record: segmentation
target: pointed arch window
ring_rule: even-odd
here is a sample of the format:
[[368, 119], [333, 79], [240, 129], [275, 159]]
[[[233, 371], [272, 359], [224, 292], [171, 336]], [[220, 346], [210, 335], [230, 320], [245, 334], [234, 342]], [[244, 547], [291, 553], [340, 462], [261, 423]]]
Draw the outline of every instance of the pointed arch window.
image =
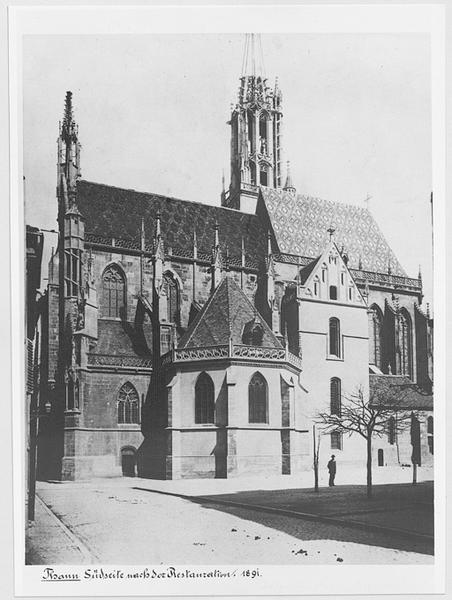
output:
[[330, 413], [333, 415], [341, 416], [341, 379], [335, 377], [330, 380]]
[[167, 273], [164, 276], [164, 292], [166, 296], [166, 320], [170, 323], [178, 323], [179, 317], [179, 292], [177, 282], [171, 274]]
[[110, 265], [105, 270], [102, 277], [102, 290], [100, 310], [100, 316], [106, 318], [120, 318], [125, 316], [125, 278], [122, 270], [116, 265]]
[[381, 357], [382, 351], [382, 317], [380, 311], [377, 306], [372, 306], [368, 314], [369, 316], [369, 363], [375, 365], [381, 369], [382, 363]]
[[411, 378], [412, 374], [412, 342], [411, 321], [409, 316], [406, 312], [402, 311], [400, 315], [400, 327], [399, 331], [400, 339], [400, 356], [401, 374]]
[[268, 423], [268, 386], [264, 377], [257, 371], [252, 377], [249, 384], [248, 394], [249, 398], [249, 423]]
[[341, 356], [340, 347], [340, 323], [338, 318], [332, 317], [329, 321], [329, 353], [331, 356], [335, 356], [339, 358]]
[[118, 418], [118, 424], [139, 424], [140, 420], [139, 407], [139, 396], [134, 386], [130, 382], [126, 382], [119, 391], [118, 396], [118, 408], [117, 412]]
[[212, 379], [208, 374], [203, 372], [199, 376], [196, 382], [195, 389], [195, 424], [213, 424], [214, 422], [215, 405], [214, 392], [214, 385]]

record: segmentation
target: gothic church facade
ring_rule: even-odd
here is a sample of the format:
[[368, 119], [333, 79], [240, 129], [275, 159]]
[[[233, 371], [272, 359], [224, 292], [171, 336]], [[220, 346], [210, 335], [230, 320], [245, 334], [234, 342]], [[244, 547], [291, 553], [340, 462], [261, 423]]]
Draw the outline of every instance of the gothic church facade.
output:
[[[287, 170], [283, 183], [281, 155], [282, 93], [277, 86], [273, 90], [259, 73], [241, 76], [238, 101], [231, 114], [231, 183], [221, 198], [221, 206], [211, 206], [82, 180], [80, 143], [72, 106], [72, 95], [68, 91], [58, 139], [58, 174], [57, 189], [59, 244], [50, 261], [43, 322], [40, 401], [52, 404], [51, 414], [39, 426], [38, 475], [42, 478], [80, 479], [124, 474], [158, 478], [229, 477], [256, 474], [292, 474], [312, 468], [312, 425], [319, 410], [340, 410], [341, 398], [360, 387], [365, 393], [382, 378], [410, 388], [417, 410], [422, 464], [431, 464], [433, 455], [432, 384], [432, 321], [422, 306], [422, 279], [407, 276], [368, 209], [299, 195]], [[391, 433], [375, 442], [375, 463], [381, 465], [411, 463], [411, 439]], [[361, 441], [332, 432], [321, 446], [325, 457], [333, 452], [342, 463], [365, 464], [365, 450]]]

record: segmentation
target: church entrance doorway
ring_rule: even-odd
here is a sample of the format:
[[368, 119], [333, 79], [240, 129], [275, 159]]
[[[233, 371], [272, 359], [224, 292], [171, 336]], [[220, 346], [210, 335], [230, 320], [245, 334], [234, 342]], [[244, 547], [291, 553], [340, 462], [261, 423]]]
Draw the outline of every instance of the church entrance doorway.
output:
[[128, 477], [136, 477], [136, 452], [135, 448], [131, 447], [126, 447], [121, 450], [121, 460], [122, 472], [123, 476]]

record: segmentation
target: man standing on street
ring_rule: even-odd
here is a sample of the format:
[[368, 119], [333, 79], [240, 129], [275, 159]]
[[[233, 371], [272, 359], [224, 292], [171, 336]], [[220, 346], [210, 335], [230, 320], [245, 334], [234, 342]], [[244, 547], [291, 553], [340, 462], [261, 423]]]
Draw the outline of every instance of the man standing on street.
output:
[[335, 455], [332, 455], [330, 460], [327, 465], [327, 466], [329, 473], [329, 485], [330, 487], [335, 485], [334, 482], [335, 477], [336, 473], [336, 466]]

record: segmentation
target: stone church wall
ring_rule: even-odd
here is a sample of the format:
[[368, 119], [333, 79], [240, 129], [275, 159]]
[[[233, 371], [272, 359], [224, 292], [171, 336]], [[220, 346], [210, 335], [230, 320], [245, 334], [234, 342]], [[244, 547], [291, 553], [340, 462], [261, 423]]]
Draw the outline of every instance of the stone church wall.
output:
[[[177, 374], [170, 384], [169, 403], [170, 408], [169, 421], [171, 429], [171, 473], [173, 478], [186, 477], [230, 477], [246, 475], [278, 475], [291, 472], [294, 468], [299, 469], [306, 465], [309, 448], [305, 431], [294, 431], [296, 411], [301, 424], [303, 409], [301, 405], [303, 398], [302, 390], [298, 386], [298, 378], [285, 370], [264, 365], [217, 366], [201, 368], [186, 369]], [[215, 389], [216, 424], [195, 424], [195, 384], [200, 372], [205, 372], [213, 379]], [[257, 370], [265, 377], [268, 387], [268, 423], [262, 424], [249, 423], [248, 402], [248, 387], [250, 379]], [[289, 392], [286, 410], [281, 393], [281, 376], [286, 382], [291, 382], [297, 393]]]
[[134, 385], [141, 401], [142, 396], [146, 397], [149, 385], [149, 375], [144, 375], [117, 373], [91, 373], [85, 372], [82, 378], [81, 401], [81, 426], [73, 429], [66, 429], [62, 474], [62, 479], [84, 479], [96, 476], [112, 476], [121, 474], [121, 449], [126, 446], [131, 446], [137, 450], [143, 441], [140, 424], [118, 424], [117, 402], [119, 390], [124, 383], [128, 381]]

